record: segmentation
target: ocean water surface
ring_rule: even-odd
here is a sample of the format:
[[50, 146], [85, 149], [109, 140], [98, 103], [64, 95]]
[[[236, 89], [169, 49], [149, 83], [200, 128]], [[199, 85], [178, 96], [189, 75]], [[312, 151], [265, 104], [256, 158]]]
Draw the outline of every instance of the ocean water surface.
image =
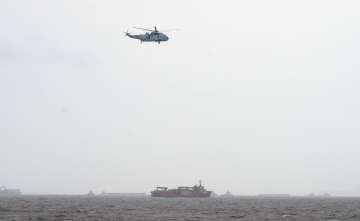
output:
[[186, 221], [213, 220], [236, 221], [234, 220], [253, 221], [291, 220], [298, 221], [335, 221], [339, 220], [360, 221], [360, 198], [299, 198], [295, 197], [285, 198], [269, 198], [247, 197], [221, 198], [189, 199], [177, 198], [169, 199], [145, 197], [135, 198], [122, 198], [70, 196], [24, 196], [17, 198], [0, 198], [0, 221], [45, 220], [55, 221], [66, 220], [82, 220], [86, 221], [105, 220], [111, 221], [134, 220], [152, 220], [157, 221], [178, 220]]

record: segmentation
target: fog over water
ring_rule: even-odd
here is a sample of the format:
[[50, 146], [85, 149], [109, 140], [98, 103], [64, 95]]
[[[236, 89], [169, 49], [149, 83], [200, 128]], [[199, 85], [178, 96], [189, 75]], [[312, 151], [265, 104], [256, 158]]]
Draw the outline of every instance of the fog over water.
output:
[[[314, 0], [294, 1], [280, 0], [226, 1], [104, 0], [50, 1], [4, 0], [0, 2], [0, 102], [0, 185], [21, 188], [24, 193], [87, 193], [90, 189], [96, 192], [148, 192], [157, 185], [166, 186], [194, 185], [200, 178], [209, 190], [222, 193], [228, 189], [237, 194], [280, 193], [301, 194], [329, 192], [340, 195], [360, 195], [360, 149], [360, 61], [359, 1]], [[155, 25], [160, 29], [181, 29], [169, 34], [170, 40], [163, 44], [143, 43], [125, 37], [123, 32], [140, 33], [131, 26], [151, 28]]]

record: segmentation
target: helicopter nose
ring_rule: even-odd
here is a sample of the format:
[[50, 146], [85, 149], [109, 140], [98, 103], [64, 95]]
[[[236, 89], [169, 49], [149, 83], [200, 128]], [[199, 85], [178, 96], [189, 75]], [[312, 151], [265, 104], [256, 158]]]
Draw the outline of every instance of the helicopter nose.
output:
[[169, 37], [167, 36], [165, 36], [165, 41], [168, 41], [169, 39]]

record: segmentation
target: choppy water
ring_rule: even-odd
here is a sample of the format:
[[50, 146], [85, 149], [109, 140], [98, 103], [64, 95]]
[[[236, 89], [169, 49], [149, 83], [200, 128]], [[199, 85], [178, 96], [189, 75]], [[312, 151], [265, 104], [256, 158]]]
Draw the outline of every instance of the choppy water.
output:
[[91, 198], [81, 197], [44, 197], [35, 196], [31, 197], [24, 197], [13, 199], [7, 198], [0, 198], [0, 221], [7, 220], [84, 220], [88, 221], [99, 220], [119, 221], [124, 220], [152, 220], [156, 221], [179, 220], [193, 221], [204, 220], [220, 220], [233, 221], [237, 220], [260, 221], [264, 220], [269, 221], [276, 220], [313, 221], [335, 221], [339, 220], [360, 221], [360, 199], [352, 198], [330, 198], [326, 199], [312, 198], [263, 199], [259, 198], [246, 198], [240, 197], [228, 199], [215, 198], [199, 199], [163, 199], [146, 197], [142, 198], [107, 198], [95, 197]]

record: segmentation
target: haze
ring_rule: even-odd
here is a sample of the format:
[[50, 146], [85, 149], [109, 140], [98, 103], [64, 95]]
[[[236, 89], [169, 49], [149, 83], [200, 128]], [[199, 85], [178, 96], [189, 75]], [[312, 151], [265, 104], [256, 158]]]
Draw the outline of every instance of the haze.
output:
[[[0, 185], [21, 188], [24, 193], [85, 193], [91, 190], [97, 192], [149, 192], [157, 185], [175, 187], [181, 185], [193, 185], [201, 179], [207, 188], [221, 194], [229, 189], [234, 194], [280, 193], [301, 194], [328, 192], [341, 195], [360, 195], [359, 167], [360, 96], [360, 49], [359, 2], [326, 0], [310, 1], [266, 0], [244, 1], [192, 1], [138, 0], [107, 1], [83, 0], [74, 1], [6, 0], [0, 2], [0, 101]], [[170, 40], [164, 44], [143, 43], [124, 37], [124, 31], [136, 32], [131, 26], [151, 28], [155, 25], [160, 29], [181, 29], [169, 34]]]

